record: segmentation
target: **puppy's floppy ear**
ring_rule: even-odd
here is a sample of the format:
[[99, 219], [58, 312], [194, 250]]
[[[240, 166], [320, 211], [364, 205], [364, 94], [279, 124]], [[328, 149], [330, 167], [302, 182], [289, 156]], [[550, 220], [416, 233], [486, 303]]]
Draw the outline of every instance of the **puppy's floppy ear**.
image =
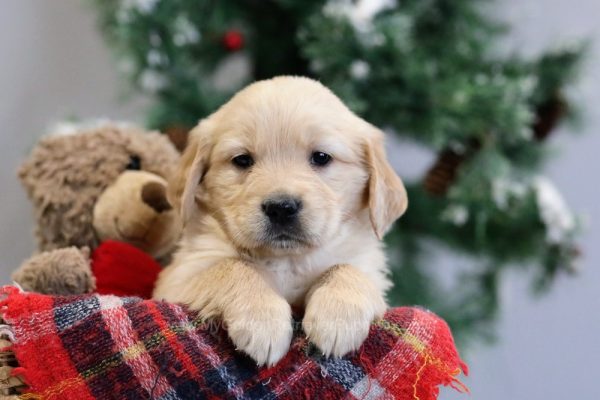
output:
[[210, 121], [207, 119], [201, 121], [189, 134], [188, 143], [181, 157], [174, 174], [169, 181], [167, 196], [169, 201], [179, 212], [184, 224], [189, 220], [194, 208], [196, 192], [198, 186], [208, 166], [209, 140], [209, 134]]
[[387, 160], [384, 147], [384, 133], [372, 127], [365, 146], [366, 156], [366, 162], [369, 174], [368, 189], [368, 205], [370, 214], [370, 218], [373, 229], [378, 238], [381, 239], [392, 224], [397, 219], [406, 211], [408, 204], [407, 194], [404, 185]]

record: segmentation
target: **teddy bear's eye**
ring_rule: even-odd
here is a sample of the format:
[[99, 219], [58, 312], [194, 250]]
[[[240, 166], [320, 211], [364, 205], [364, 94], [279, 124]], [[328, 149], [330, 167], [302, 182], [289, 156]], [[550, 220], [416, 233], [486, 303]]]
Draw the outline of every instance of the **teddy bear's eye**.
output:
[[141, 160], [139, 156], [135, 155], [131, 155], [129, 161], [130, 162], [126, 165], [126, 169], [129, 170], [141, 170]]

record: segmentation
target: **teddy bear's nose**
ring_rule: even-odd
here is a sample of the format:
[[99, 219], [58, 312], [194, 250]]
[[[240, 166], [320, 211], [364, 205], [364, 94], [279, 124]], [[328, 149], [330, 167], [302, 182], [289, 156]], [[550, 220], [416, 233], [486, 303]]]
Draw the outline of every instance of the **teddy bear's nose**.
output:
[[172, 206], [168, 203], [166, 195], [166, 186], [158, 182], [147, 182], [142, 188], [142, 198], [143, 202], [152, 208], [158, 213], [164, 212], [172, 209]]

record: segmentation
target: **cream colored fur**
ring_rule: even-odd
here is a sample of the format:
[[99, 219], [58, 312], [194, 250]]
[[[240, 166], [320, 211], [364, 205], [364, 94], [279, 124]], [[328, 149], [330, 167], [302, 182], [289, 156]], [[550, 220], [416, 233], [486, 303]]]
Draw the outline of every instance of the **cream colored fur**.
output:
[[[220, 317], [227, 323], [229, 335], [236, 346], [262, 364], [274, 364], [287, 353], [292, 334], [290, 305], [305, 307], [303, 327], [309, 338], [327, 355], [341, 356], [358, 348], [367, 335], [370, 323], [385, 311], [384, 294], [391, 284], [380, 239], [387, 229], [406, 210], [407, 200], [403, 184], [386, 161], [381, 132], [351, 112], [334, 94], [317, 82], [306, 78], [280, 77], [250, 85], [195, 128], [176, 174], [169, 183], [171, 203], [177, 205], [186, 224], [181, 242], [171, 265], [161, 273], [153, 297], [188, 304], [206, 317]], [[275, 245], [265, 237], [266, 221], [260, 204], [270, 196], [281, 193], [302, 198], [300, 220], [306, 235], [303, 240]], [[308, 161], [315, 150], [332, 154], [333, 162], [323, 167], [316, 167]], [[256, 163], [247, 171], [232, 165], [232, 158], [245, 153], [253, 155]]]

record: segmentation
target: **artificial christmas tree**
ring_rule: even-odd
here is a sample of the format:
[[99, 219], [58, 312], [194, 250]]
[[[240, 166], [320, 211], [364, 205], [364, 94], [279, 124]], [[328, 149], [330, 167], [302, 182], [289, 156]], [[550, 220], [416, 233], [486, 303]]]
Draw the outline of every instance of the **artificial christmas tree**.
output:
[[[175, 133], [178, 137], [250, 81], [286, 74], [306, 75], [319, 79], [365, 119], [399, 136], [429, 147], [439, 156], [422, 178], [408, 184], [410, 210], [387, 236], [390, 260], [396, 285], [389, 297], [394, 304], [421, 304], [434, 310], [447, 319], [460, 339], [474, 333], [486, 333], [497, 307], [500, 278], [507, 267], [520, 265], [536, 273], [536, 287], [545, 287], [559, 271], [571, 271], [577, 251], [573, 241], [579, 224], [554, 187], [538, 173], [547, 155], [548, 137], [571, 110], [564, 88], [572, 80], [582, 53], [581, 46], [551, 51], [534, 60], [500, 56], [492, 50], [504, 27], [487, 18], [486, 0], [305, 0], [229, 0], [217, 2], [205, 0], [91, 0], [98, 12], [100, 26], [116, 55], [117, 63], [137, 89], [155, 98], [148, 124]], [[474, 268], [456, 272], [451, 286], [442, 284], [435, 269], [429, 269], [431, 248], [441, 248], [472, 256]]]

